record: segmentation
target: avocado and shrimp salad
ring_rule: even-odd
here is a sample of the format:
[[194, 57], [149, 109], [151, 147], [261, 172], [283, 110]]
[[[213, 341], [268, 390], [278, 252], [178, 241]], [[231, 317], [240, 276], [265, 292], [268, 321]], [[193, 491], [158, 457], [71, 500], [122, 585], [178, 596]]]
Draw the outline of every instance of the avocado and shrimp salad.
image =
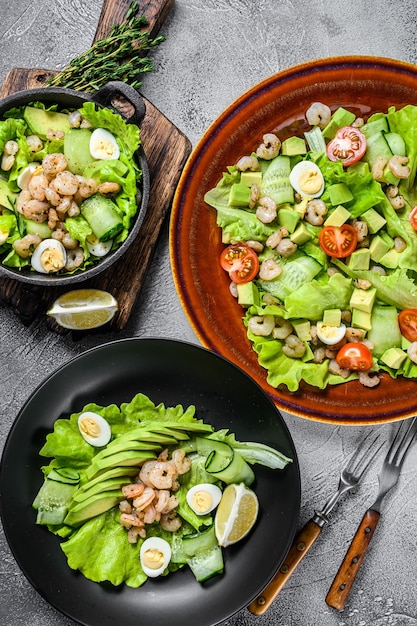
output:
[[295, 135], [289, 128], [263, 135], [262, 141], [223, 173], [217, 185], [205, 193], [205, 202], [216, 211], [216, 221], [221, 230], [223, 247], [219, 262], [230, 278], [230, 292], [242, 307], [242, 318], [247, 336], [270, 385], [293, 392], [306, 385], [321, 389], [355, 380], [370, 388], [380, 384], [382, 371], [393, 377], [417, 378], [417, 106], [411, 105], [374, 113], [365, 120], [342, 105], [332, 111], [325, 103], [314, 102], [305, 113], [306, 130]]
[[86, 102], [77, 110], [58, 110], [58, 105], [47, 106], [39, 101], [25, 106], [11, 109], [5, 113], [0, 121], [0, 259], [4, 266], [21, 270], [25, 268], [42, 274], [65, 275], [87, 269], [121, 244], [127, 237], [137, 210], [138, 188], [143, 174], [134, 158], [140, 144], [140, 129], [134, 124], [126, 123], [120, 115], [106, 108], [97, 108], [93, 102]]
[[199, 583], [225, 572], [224, 549], [249, 535], [257, 520], [260, 506], [256, 495], [255, 463], [280, 472], [293, 460], [269, 445], [257, 442], [241, 442], [227, 429], [217, 430], [197, 417], [195, 405], [166, 407], [163, 403], [157, 405], [144, 393], [138, 393], [128, 402], [106, 406], [89, 403], [80, 412], [58, 418], [38, 454], [51, 460], [42, 467], [43, 481], [33, 503], [37, 523], [55, 535], [71, 569], [80, 571], [85, 577], [95, 582], [107, 581], [116, 586], [123, 584], [137, 589], [148, 580], [188, 567]]

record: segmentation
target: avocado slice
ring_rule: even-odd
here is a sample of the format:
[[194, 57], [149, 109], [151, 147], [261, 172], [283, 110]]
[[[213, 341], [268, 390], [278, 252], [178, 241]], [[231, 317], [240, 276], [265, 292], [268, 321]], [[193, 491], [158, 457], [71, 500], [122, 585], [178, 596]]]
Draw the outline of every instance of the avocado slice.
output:
[[115, 454], [128, 451], [135, 451], [140, 452], [147, 451], [153, 452], [161, 450], [161, 445], [152, 443], [132, 440], [133, 441], [128, 441], [120, 440], [116, 439], [105, 447], [97, 454], [95, 456], [92, 462], [95, 463], [99, 460], [109, 456]]
[[99, 459], [95, 458], [91, 464], [86, 470], [85, 477], [89, 480], [105, 470], [120, 466], [138, 466], [147, 460], [153, 459], [157, 457], [157, 455], [150, 451], [142, 451], [129, 450], [121, 452]]
[[69, 508], [68, 512], [63, 523], [71, 526], [77, 526], [91, 518], [97, 516], [119, 504], [124, 497], [121, 490], [113, 490], [105, 492], [101, 492], [92, 496], [85, 501], [77, 503]]
[[119, 476], [112, 478], [96, 482], [90, 486], [88, 482], [85, 486], [85, 489], [78, 489], [72, 497], [72, 503], [84, 502], [93, 496], [109, 491], [118, 490], [122, 488], [122, 486], [131, 482], [127, 476]]
[[27, 123], [33, 133], [43, 139], [45, 139], [49, 129], [56, 131], [60, 130], [67, 134], [70, 128], [68, 115], [54, 111], [47, 111], [43, 109], [29, 106], [26, 106], [23, 113], [23, 116]]

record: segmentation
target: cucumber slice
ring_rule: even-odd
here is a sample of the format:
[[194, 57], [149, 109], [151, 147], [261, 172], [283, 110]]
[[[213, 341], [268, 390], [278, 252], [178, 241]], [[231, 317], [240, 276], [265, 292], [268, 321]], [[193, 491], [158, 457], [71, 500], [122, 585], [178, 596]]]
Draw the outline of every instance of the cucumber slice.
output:
[[224, 566], [222, 551], [217, 542], [214, 525], [212, 525], [206, 530], [197, 534], [184, 537], [182, 541], [183, 550], [190, 568], [198, 582], [203, 582], [215, 575], [223, 572]]

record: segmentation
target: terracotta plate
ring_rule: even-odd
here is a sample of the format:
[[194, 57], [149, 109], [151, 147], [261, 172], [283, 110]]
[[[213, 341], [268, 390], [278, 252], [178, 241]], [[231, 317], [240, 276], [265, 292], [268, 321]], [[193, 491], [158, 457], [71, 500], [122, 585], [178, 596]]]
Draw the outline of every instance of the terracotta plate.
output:
[[216, 185], [227, 165], [232, 164], [259, 144], [264, 133], [289, 127], [292, 135], [303, 130], [304, 113], [310, 104], [318, 99], [332, 107], [345, 106], [366, 116], [375, 111], [385, 111], [391, 105], [417, 104], [417, 66], [389, 59], [353, 56], [323, 59], [296, 66], [276, 74], [256, 85], [228, 107], [208, 129], [195, 148], [182, 175], [174, 200], [170, 229], [170, 248], [174, 279], [180, 299], [193, 329], [204, 346], [224, 356], [248, 372], [270, 395], [279, 408], [301, 417], [319, 421], [347, 424], [368, 424], [394, 421], [417, 413], [417, 381], [402, 379], [394, 380], [384, 374], [380, 385], [374, 389], [365, 388], [356, 381], [332, 387], [322, 391], [304, 386], [296, 394], [273, 388], [266, 382], [266, 371], [258, 365], [257, 357], [248, 340], [241, 319], [243, 310], [229, 294], [227, 274], [219, 267], [218, 259], [222, 248], [220, 229], [216, 226], [215, 212], [204, 203], [204, 193]]

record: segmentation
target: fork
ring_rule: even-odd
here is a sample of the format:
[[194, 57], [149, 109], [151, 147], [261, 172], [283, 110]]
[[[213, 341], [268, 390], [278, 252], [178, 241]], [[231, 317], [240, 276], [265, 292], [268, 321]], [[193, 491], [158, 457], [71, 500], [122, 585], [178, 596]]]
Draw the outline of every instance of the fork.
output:
[[381, 508], [382, 502], [389, 490], [397, 483], [404, 459], [417, 431], [417, 416], [410, 421], [405, 419], [399, 428], [386, 456], [378, 476], [379, 486], [379, 491], [375, 502], [365, 513], [326, 597], [326, 604], [339, 610], [343, 609], [378, 523], [381, 515]]
[[288, 580], [298, 565], [320, 535], [324, 527], [329, 521], [328, 516], [342, 496], [353, 488], [358, 485], [365, 472], [383, 445], [379, 440], [381, 435], [376, 435], [371, 431], [363, 440], [357, 449], [351, 456], [348, 462], [341, 472], [337, 491], [332, 496], [321, 511], [314, 514], [296, 536], [283, 564], [273, 578], [258, 597], [254, 599], [248, 607], [249, 611], [256, 615], [261, 615], [267, 610]]

